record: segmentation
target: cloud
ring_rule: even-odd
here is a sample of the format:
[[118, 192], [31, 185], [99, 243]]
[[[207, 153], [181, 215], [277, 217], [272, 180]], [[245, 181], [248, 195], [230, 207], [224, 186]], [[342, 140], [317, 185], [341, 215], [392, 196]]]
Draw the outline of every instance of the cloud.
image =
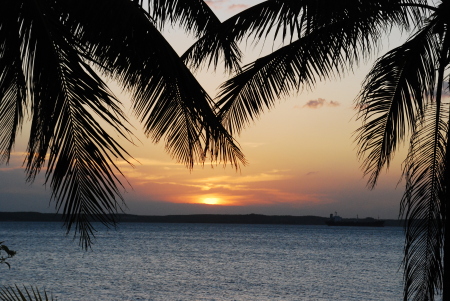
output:
[[310, 176], [314, 175], [318, 173], [317, 171], [312, 171], [307, 173], [306, 172], [306, 176]]
[[234, 12], [239, 12], [244, 10], [250, 7], [249, 5], [243, 4], [228, 4], [231, 2], [228, 0], [205, 0], [205, 2], [210, 8], [220, 10], [226, 9], [226, 10]]
[[325, 99], [319, 98], [316, 100], [310, 100], [302, 107], [305, 107], [315, 109], [319, 108], [323, 106], [325, 102]]
[[226, 175], [195, 178], [187, 177], [184, 169], [183, 173], [175, 174], [172, 172], [169, 174], [160, 168], [155, 168], [150, 171], [139, 166], [135, 168], [127, 167], [121, 169], [127, 179], [130, 179], [133, 187], [144, 186], [151, 183], [161, 185], [174, 185], [180, 187], [191, 187], [205, 191], [213, 189], [221, 188], [229, 190], [243, 190], [248, 189], [249, 185], [265, 182], [284, 181], [293, 177], [289, 174], [290, 170], [285, 169], [281, 170], [274, 169], [269, 171], [243, 176], [232, 176]]
[[[340, 106], [340, 103], [336, 101], [330, 100], [332, 101], [328, 101], [322, 98], [319, 98], [315, 100], [309, 100], [302, 108], [306, 107], [307, 108], [316, 109], [320, 108], [324, 106], [335, 107]], [[299, 106], [294, 107], [297, 108], [299, 108]]]
[[336, 101], [331, 100], [328, 104], [328, 106], [333, 107], [341, 106], [340, 105], [340, 103]]
[[205, 0], [205, 2], [209, 7], [217, 9], [221, 9], [224, 4], [228, 2], [228, 0]]
[[258, 182], [277, 181], [284, 180], [292, 177], [289, 175], [275, 174], [278, 172], [268, 172], [266, 173], [261, 173], [252, 175], [237, 177], [224, 176], [220, 177], [216, 177], [204, 178], [192, 180], [189, 182], [212, 183], [227, 183], [237, 185], [235, 184], [253, 183]]
[[23, 167], [19, 167], [15, 166], [17, 167], [0, 167], [0, 172], [11, 171], [15, 170], [19, 170], [23, 171], [24, 169]]
[[250, 7], [248, 6], [250, 5], [240, 4], [233, 4], [228, 7], [228, 10], [235, 11], [242, 11]]
[[[172, 161], [162, 161], [144, 158], [128, 158], [128, 161], [134, 163], [135, 163], [136, 160], [140, 166], [179, 166], [181, 165], [177, 163]], [[118, 161], [114, 163], [118, 166], [130, 166], [129, 163], [123, 160], [118, 160]]]

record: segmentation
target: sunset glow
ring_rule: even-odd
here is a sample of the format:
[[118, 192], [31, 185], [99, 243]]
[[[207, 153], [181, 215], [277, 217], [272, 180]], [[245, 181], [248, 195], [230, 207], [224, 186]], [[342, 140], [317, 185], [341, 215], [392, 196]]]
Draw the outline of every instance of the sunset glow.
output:
[[204, 198], [202, 201], [202, 203], [210, 205], [220, 205], [220, 199], [218, 198], [214, 198], [208, 197], [210, 198]]
[[[125, 203], [123, 208], [126, 213], [144, 215], [201, 214], [234, 214], [305, 215], [327, 216], [336, 211], [343, 217], [369, 216], [396, 219], [403, 191], [404, 183], [397, 184], [402, 174], [401, 164], [408, 148], [400, 149], [393, 161], [388, 174], [383, 172], [375, 190], [369, 191], [358, 160], [354, 132], [362, 123], [357, 120], [354, 100], [360, 91], [362, 83], [374, 62], [369, 60], [351, 72], [330, 80], [317, 81], [311, 89], [301, 86], [299, 91], [284, 95], [245, 127], [239, 135], [232, 133], [249, 164], [234, 168], [230, 161], [196, 162], [192, 170], [174, 160], [164, 147], [164, 136], [158, 144], [145, 133], [143, 125], [133, 114], [132, 95], [120, 85], [112, 80], [107, 82], [112, 92], [121, 101], [132, 130], [133, 139], [118, 138], [118, 143], [131, 155], [124, 160], [118, 158], [113, 161], [124, 175], [116, 174], [124, 187], [118, 186]], [[27, 174], [23, 163], [27, 154], [30, 124], [24, 124], [24, 133], [16, 142], [7, 165], [0, 165], [0, 211], [21, 211], [54, 212], [54, 203], [49, 204], [51, 189], [45, 185], [45, 169], [38, 174], [32, 186], [24, 180]], [[225, 72], [220, 62], [217, 70], [202, 68], [196, 71], [195, 76], [206, 92], [213, 98], [221, 92], [219, 88], [231, 75]], [[205, 1], [223, 21], [240, 10], [258, 4], [263, 0]], [[243, 64], [249, 63], [281, 46], [281, 41], [268, 41], [246, 48], [246, 43], [242, 43]], [[163, 34], [175, 50], [182, 56], [195, 40], [180, 29], [169, 27]], [[380, 49], [380, 55], [405, 40], [399, 34], [385, 43], [385, 49]]]

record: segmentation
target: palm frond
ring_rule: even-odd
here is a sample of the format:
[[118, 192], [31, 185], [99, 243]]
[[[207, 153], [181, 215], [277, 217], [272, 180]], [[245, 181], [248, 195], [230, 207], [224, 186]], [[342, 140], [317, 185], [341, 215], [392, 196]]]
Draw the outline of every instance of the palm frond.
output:
[[242, 53], [237, 44], [237, 43], [229, 38], [226, 33], [227, 29], [223, 26], [220, 26], [206, 34], [199, 39], [188, 49], [184, 53], [181, 58], [189, 68], [195, 71], [202, 67], [205, 63], [208, 68], [212, 67], [215, 69], [219, 66], [219, 62], [223, 61], [225, 72], [240, 71], [240, 64], [242, 56]]
[[[220, 56], [224, 58], [225, 71], [240, 71], [239, 64], [242, 55], [236, 44], [249, 34], [255, 37], [259, 41], [263, 36], [267, 37], [269, 31], [276, 31], [275, 38], [278, 32], [283, 31], [283, 40], [287, 33], [293, 34], [301, 31], [297, 18], [299, 13], [297, 2], [289, 3], [296, 5], [297, 11], [293, 12], [292, 7], [281, 1], [265, 1], [246, 9], [242, 12], [222, 22], [209, 27], [197, 41], [183, 54], [182, 58], [190, 68], [196, 69], [200, 67], [204, 62], [208, 61], [208, 67], [211, 66], [217, 67]], [[282, 28], [283, 24], [286, 27]]]
[[150, 0], [148, 3], [148, 10], [150, 14], [156, 21], [159, 28], [164, 28], [169, 23], [173, 25], [177, 24], [186, 30], [194, 34], [197, 38], [204, 35], [212, 27], [220, 23], [220, 21], [208, 5], [202, 0]]
[[444, 222], [442, 209], [445, 202], [445, 181], [448, 123], [449, 110], [437, 103], [431, 103], [426, 106], [424, 117], [417, 120], [416, 129], [412, 136], [408, 156], [405, 161], [404, 172], [407, 183], [407, 188], [401, 201], [401, 217], [405, 218], [406, 240], [404, 250], [404, 300], [433, 300], [438, 288], [442, 290], [443, 270]]
[[374, 46], [383, 34], [383, 22], [376, 18], [369, 22], [364, 14], [354, 16], [350, 21], [345, 19], [340, 22], [316, 30], [264, 57], [244, 67], [242, 71], [222, 85], [217, 105], [220, 109], [219, 114], [228, 130], [232, 133], [239, 133], [248, 123], [259, 115], [266, 108], [270, 108], [279, 97], [288, 95], [292, 90], [312, 87], [317, 81], [334, 76], [341, 76], [355, 64], [367, 57], [373, 50]]
[[[269, 0], [251, 8], [247, 11], [245, 11], [233, 17], [235, 21], [235, 33], [239, 39], [243, 37], [247, 31], [251, 31], [257, 41], [266, 38], [270, 32], [274, 32], [274, 39], [279, 37], [283, 40], [292, 40], [311, 33], [311, 32], [333, 24], [339, 24], [344, 20], [352, 23], [355, 18], [362, 26], [367, 26], [375, 20], [382, 22], [383, 26], [398, 26], [403, 29], [408, 29], [412, 21], [419, 22], [423, 17], [424, 8], [408, 4], [426, 4], [426, 1], [418, 0], [381, 0], [377, 1], [363, 0], [348, 0], [344, 1], [322, 0]], [[362, 22], [365, 18], [367, 25]]]
[[115, 223], [114, 215], [120, 208], [121, 195], [119, 188], [121, 184], [115, 173], [120, 172], [114, 162], [115, 158], [125, 160], [126, 151], [103, 129], [104, 125], [109, 125], [121, 136], [126, 139], [129, 132], [124, 125], [124, 116], [118, 105], [118, 101], [112, 95], [101, 80], [82, 59], [76, 49], [76, 45], [70, 33], [60, 22], [60, 7], [45, 1], [35, 1], [22, 4], [19, 21], [23, 46], [21, 50], [22, 61], [32, 105], [32, 118], [26, 165], [28, 180], [32, 181], [47, 162], [46, 179], [52, 189], [52, 197], [56, 200], [58, 210], [62, 209], [68, 232], [75, 224], [75, 234], [80, 234], [80, 243], [85, 248], [90, 246], [94, 229], [91, 222], [99, 221], [107, 225]]
[[3, 301], [50, 301], [55, 299], [48, 295], [46, 291], [42, 293], [36, 288], [31, 287], [30, 290], [25, 287], [22, 289], [15, 285], [15, 287], [7, 286], [3, 286], [0, 290], [0, 300]]
[[168, 1], [162, 0], [153, 0], [149, 2], [149, 10], [150, 14], [157, 22], [159, 28], [163, 28], [168, 23], [173, 25], [177, 24], [187, 31], [192, 33], [199, 40], [193, 46], [188, 49], [181, 58], [194, 70], [200, 68], [204, 62], [208, 61], [207, 66], [216, 68], [221, 60], [228, 71], [238, 70], [242, 55], [235, 41], [229, 39], [226, 35], [222, 34], [224, 30], [221, 22], [207, 4], [202, 0], [191, 1], [181, 0]]
[[[256, 43], [262, 40], [266, 42], [269, 35], [273, 35], [273, 41], [290, 43], [314, 31], [331, 25], [342, 26], [342, 20], [347, 20], [351, 23], [355, 17], [364, 27], [364, 21], [370, 24], [371, 20], [378, 19], [388, 31], [394, 25], [404, 29], [408, 29], [412, 20], [419, 24], [424, 15], [424, 9], [419, 6], [427, 1], [401, 0], [384, 0], [380, 1], [360, 0], [335, 1], [331, 0], [268, 0], [253, 6], [231, 17], [218, 26], [211, 26], [186, 52], [183, 57], [188, 64], [194, 68], [198, 68], [203, 61], [209, 61], [209, 66], [213, 62], [217, 65], [217, 58], [219, 54], [226, 58], [236, 56], [233, 46], [247, 37]], [[226, 65], [229, 60], [225, 60]]]
[[[214, 160], [230, 163], [237, 167], [245, 160], [236, 143], [221, 124], [212, 108], [213, 102], [176, 53], [157, 29], [147, 13], [140, 7], [129, 1], [114, 1], [114, 9], [103, 9], [110, 5], [110, 1], [93, 1], [84, 0], [81, 6], [79, 1], [71, 1], [70, 13], [78, 22], [71, 25], [72, 29], [82, 45], [86, 45], [86, 55], [93, 59], [106, 74], [114, 78], [132, 93], [135, 112], [143, 123], [146, 133], [157, 143], [163, 136], [166, 140], [166, 149], [176, 160], [185, 164], [190, 168], [197, 162], [203, 163], [208, 152]], [[99, 22], [95, 16], [100, 13], [110, 22]], [[95, 33], [98, 31], [102, 32], [101, 36]]]
[[377, 61], [375, 65], [366, 78], [361, 92], [357, 99], [357, 106], [360, 110], [358, 119], [362, 120], [363, 124], [357, 131], [356, 141], [359, 149], [358, 154], [360, 158], [364, 158], [362, 166], [365, 175], [369, 175], [368, 186], [373, 188], [382, 169], [388, 167], [393, 155], [399, 144], [405, 137], [407, 131], [414, 128], [416, 119], [420, 117], [427, 102], [432, 99], [436, 78], [435, 66], [438, 62], [438, 40], [433, 32], [434, 21], [423, 28], [414, 36], [404, 44], [390, 51]]
[[26, 106], [26, 87], [25, 78], [22, 69], [22, 62], [20, 54], [20, 46], [21, 42], [18, 34], [19, 30], [19, 24], [16, 20], [20, 10], [20, 1], [8, 1], [1, 5], [0, 12], [0, 108], [0, 163], [8, 163], [13, 146], [15, 142], [17, 133], [19, 132], [23, 123], [23, 118]]

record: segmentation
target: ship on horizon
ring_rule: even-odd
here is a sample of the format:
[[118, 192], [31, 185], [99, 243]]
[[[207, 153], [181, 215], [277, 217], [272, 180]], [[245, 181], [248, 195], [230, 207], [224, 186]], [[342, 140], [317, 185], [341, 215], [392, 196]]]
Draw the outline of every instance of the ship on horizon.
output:
[[335, 215], [331, 214], [329, 219], [324, 222], [329, 226], [351, 226], [372, 227], [384, 227], [384, 221], [378, 219], [378, 220], [371, 217], [367, 217], [363, 219], [355, 218], [357, 219], [343, 219], [342, 217], [338, 216], [336, 212], [335, 211]]

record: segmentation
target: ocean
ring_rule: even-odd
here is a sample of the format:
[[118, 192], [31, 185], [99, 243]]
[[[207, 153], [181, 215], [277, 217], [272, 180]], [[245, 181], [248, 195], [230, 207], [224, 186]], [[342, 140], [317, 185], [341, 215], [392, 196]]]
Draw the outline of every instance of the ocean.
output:
[[402, 227], [373, 228], [282, 225], [181, 224], [133, 223], [121, 223], [117, 230], [100, 229], [96, 234], [95, 243], [90, 251], [83, 251], [71, 237], [67, 236], [59, 223], [27, 222], [0, 222], [0, 240], [18, 253], [10, 260], [11, 270], [6, 265], [0, 266], [1, 285], [25, 285], [47, 290], [57, 300], [233, 300], [344, 300], [402, 300], [402, 272], [401, 265], [404, 239]]

